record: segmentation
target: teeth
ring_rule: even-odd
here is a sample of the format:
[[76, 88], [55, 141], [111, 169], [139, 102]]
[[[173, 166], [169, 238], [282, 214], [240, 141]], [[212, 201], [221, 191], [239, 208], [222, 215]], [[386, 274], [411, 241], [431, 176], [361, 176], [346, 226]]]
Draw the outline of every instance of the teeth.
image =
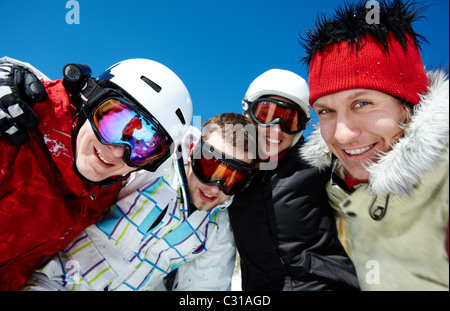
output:
[[281, 142], [281, 140], [277, 140], [269, 138], [265, 138], [271, 143], [276, 143], [277, 144]]
[[204, 195], [209, 198], [213, 198], [215, 196], [207, 194], [204, 192], [203, 193]]
[[362, 154], [370, 149], [370, 146], [367, 147], [358, 149], [349, 150], [345, 150], [346, 153], [353, 155], [358, 155]]
[[113, 165], [113, 164], [107, 161], [99, 154], [97, 150], [96, 151], [96, 152], [101, 161], [105, 163], [105, 164], [112, 165]]

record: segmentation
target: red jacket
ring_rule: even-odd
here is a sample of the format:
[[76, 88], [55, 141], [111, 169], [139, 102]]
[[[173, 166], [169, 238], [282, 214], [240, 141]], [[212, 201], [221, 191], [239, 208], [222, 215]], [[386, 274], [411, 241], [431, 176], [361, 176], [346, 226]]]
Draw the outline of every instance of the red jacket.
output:
[[82, 181], [72, 170], [73, 158], [71, 135], [72, 117], [75, 111], [74, 107], [70, 104], [62, 83], [58, 80], [45, 83], [49, 99], [33, 108], [40, 121], [39, 129], [31, 131], [31, 140], [21, 147], [14, 146], [3, 136], [0, 141], [0, 290], [19, 290], [48, 255], [52, 255], [63, 249], [68, 243], [88, 226], [96, 222], [103, 212], [115, 202], [116, 196], [121, 187], [121, 183], [117, 183], [105, 189]]

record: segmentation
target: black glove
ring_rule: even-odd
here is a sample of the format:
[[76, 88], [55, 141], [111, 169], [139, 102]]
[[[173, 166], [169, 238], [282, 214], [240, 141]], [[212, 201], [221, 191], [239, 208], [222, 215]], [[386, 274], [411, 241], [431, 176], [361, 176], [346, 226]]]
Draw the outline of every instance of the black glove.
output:
[[8, 63], [0, 63], [0, 136], [3, 134], [7, 136], [10, 141], [15, 145], [20, 146], [29, 140], [29, 135], [28, 130], [35, 128], [40, 123], [31, 108], [36, 103], [44, 101], [47, 95], [44, 85], [32, 72], [24, 68]]

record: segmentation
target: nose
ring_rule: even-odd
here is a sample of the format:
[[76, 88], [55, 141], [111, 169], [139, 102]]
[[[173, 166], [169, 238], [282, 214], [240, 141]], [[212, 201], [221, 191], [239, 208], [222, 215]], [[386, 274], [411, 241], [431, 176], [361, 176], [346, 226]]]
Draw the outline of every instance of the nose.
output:
[[264, 128], [266, 132], [267, 136], [271, 137], [272, 138], [278, 138], [279, 134], [283, 132], [282, 131], [279, 123], [275, 123], [277, 124], [272, 124], [268, 127], [266, 127]]
[[219, 186], [215, 185], [208, 185], [207, 188], [207, 193], [215, 196], [218, 196], [219, 192], [220, 194], [221, 188], [220, 190]]
[[348, 143], [359, 136], [360, 136], [361, 132], [361, 130], [356, 124], [354, 120], [343, 114], [339, 116], [338, 115], [336, 122], [335, 134], [334, 135], [337, 142], [343, 145]]
[[108, 145], [108, 147], [112, 155], [117, 158], [122, 158], [124, 154], [125, 150], [123, 147], [111, 145]]

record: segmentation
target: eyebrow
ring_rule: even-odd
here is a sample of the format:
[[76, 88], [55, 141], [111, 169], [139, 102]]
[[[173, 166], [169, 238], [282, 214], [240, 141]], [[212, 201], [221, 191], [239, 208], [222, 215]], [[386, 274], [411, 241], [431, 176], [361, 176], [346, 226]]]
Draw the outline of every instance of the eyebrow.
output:
[[360, 95], [364, 95], [368, 93], [369, 93], [369, 91], [364, 89], [360, 90], [359, 90], [349, 95], [344, 99], [347, 101], [351, 101], [358, 97], [362, 96]]
[[324, 104], [321, 104], [321, 103], [317, 101], [313, 103], [313, 107], [311, 108], [316, 109], [324, 108], [328, 107]]
[[[352, 101], [356, 98], [357, 98], [368, 93], [368, 90], [364, 89], [360, 89], [355, 92], [353, 92], [345, 97], [344, 100], [345, 101], [347, 102]], [[328, 105], [320, 103], [319, 100], [321, 99], [318, 99], [313, 105], [314, 108], [318, 107], [319, 108], [328, 108]]]

